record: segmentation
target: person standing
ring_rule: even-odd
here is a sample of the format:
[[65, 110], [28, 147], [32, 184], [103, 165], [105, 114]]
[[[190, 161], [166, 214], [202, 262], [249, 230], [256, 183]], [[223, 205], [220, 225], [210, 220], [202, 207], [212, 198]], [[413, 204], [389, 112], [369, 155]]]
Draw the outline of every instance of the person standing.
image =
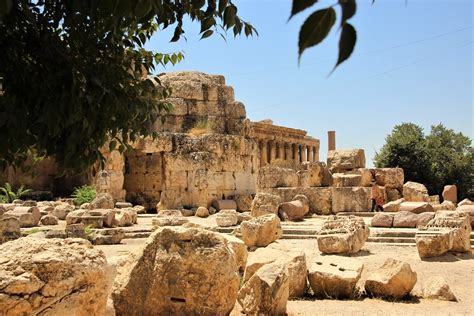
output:
[[372, 182], [371, 191], [371, 195], [372, 205], [371, 212], [377, 211], [383, 212], [383, 208], [382, 206], [383, 202], [383, 198], [381, 195], [380, 188], [379, 190], [378, 184], [377, 186], [375, 182]]

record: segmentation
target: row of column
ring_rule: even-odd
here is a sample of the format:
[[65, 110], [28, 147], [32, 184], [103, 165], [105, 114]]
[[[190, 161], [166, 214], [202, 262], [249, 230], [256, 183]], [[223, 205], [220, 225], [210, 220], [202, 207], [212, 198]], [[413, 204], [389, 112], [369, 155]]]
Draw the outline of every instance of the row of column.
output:
[[315, 146], [304, 145], [291, 143], [260, 140], [259, 142], [260, 160], [260, 166], [264, 166], [267, 164], [272, 162], [277, 159], [281, 160], [303, 162], [312, 162], [319, 161], [319, 155], [318, 148]]

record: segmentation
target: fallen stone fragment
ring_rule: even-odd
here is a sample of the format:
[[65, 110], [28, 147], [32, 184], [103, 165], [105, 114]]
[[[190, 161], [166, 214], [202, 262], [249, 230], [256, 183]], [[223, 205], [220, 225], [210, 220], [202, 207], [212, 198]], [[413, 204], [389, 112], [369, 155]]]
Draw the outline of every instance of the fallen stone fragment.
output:
[[265, 247], [282, 236], [282, 230], [280, 221], [278, 217], [274, 214], [268, 214], [257, 217], [251, 219], [251, 220], [242, 222], [240, 226], [241, 233], [242, 235], [242, 239], [248, 247], [256, 246], [259, 247]]
[[437, 276], [430, 278], [424, 282], [423, 287], [423, 298], [450, 301], [457, 301], [457, 299], [444, 278]]

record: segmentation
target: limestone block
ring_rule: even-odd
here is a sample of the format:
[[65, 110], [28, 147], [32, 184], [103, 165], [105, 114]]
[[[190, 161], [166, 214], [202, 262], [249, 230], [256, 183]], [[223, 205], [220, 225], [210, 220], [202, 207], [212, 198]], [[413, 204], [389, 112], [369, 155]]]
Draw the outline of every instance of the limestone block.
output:
[[460, 202], [459, 201], [458, 206], [470, 205], [474, 205], [474, 201], [473, 203], [470, 199], [466, 198], [464, 199]]
[[400, 299], [409, 294], [413, 288], [417, 280], [417, 274], [413, 271], [408, 263], [390, 258], [385, 261], [378, 271], [369, 276], [365, 283], [365, 288], [368, 294], [378, 297]]
[[363, 168], [360, 168], [356, 169], [345, 172], [346, 175], [360, 175], [360, 182], [354, 186], [360, 186], [367, 187], [371, 186], [371, 184], [373, 177], [372, 173], [370, 169]]
[[443, 255], [451, 249], [453, 244], [453, 235], [447, 230], [436, 231], [438, 232], [429, 233], [417, 232], [415, 239], [418, 252], [421, 258], [434, 257]]
[[465, 214], [469, 216], [471, 224], [471, 227], [474, 228], [474, 205], [470, 204], [465, 204], [458, 206], [456, 209], [457, 212]]
[[346, 170], [350, 170], [360, 168], [365, 168], [365, 154], [363, 149], [341, 149], [339, 150], [332, 150], [328, 152], [327, 163], [328, 167], [331, 172], [338, 172]]
[[298, 251], [285, 247], [278, 246], [278, 248], [273, 248], [269, 247], [259, 248], [253, 253], [252, 257], [248, 260], [244, 275], [244, 282], [247, 282], [259, 269], [265, 265], [275, 263], [284, 265], [288, 269], [289, 285], [289, 298], [294, 298], [303, 297], [306, 289], [307, 269], [306, 258], [303, 251]]
[[402, 198], [403, 198], [401, 193], [400, 193], [399, 189], [391, 188], [386, 188], [387, 197], [387, 201], [389, 202], [398, 200]]
[[268, 214], [252, 218], [251, 220], [242, 222], [240, 227], [242, 235], [242, 239], [247, 246], [250, 247], [254, 246], [261, 247], [265, 247], [282, 236], [282, 231], [280, 221], [276, 214]]
[[402, 168], [375, 168], [375, 179], [377, 184], [381, 186], [385, 186], [386, 188], [395, 189], [400, 189], [403, 187], [404, 179], [404, 172]]
[[392, 227], [394, 218], [393, 214], [379, 213], [378, 213], [374, 215], [374, 216], [371, 220], [371, 226], [374, 227]]
[[294, 201], [288, 202], [284, 202], [279, 205], [279, 210], [278, 212], [281, 219], [286, 220], [295, 221], [299, 221], [303, 220], [303, 217], [308, 213], [309, 209], [309, 207], [305, 207], [304, 203], [302, 201], [296, 200]]
[[258, 169], [260, 170], [258, 171], [257, 184], [257, 188], [265, 188], [288, 187], [298, 187], [298, 177], [295, 170], [269, 166]]
[[237, 225], [238, 219], [237, 215], [238, 215], [237, 211], [228, 209], [224, 210], [222, 210], [218, 212], [215, 219], [218, 226], [222, 227], [226, 227], [233, 226]]
[[363, 263], [355, 259], [336, 256], [326, 256], [317, 258], [317, 259], [308, 270], [308, 279], [311, 287], [316, 297], [337, 299], [346, 298], [352, 298], [354, 295], [355, 287], [362, 274], [363, 267]]
[[104, 315], [109, 289], [114, 276], [114, 269], [109, 266], [103, 252], [95, 248], [86, 240], [70, 239], [21, 238], [0, 246], [2, 257], [0, 268], [2, 272], [2, 290], [0, 290], [0, 309], [4, 315], [34, 315], [43, 313], [51, 315]]
[[61, 203], [57, 205], [56, 205], [52, 213], [55, 216], [60, 220], [64, 220], [69, 212], [71, 212], [74, 210], [74, 206], [70, 205], [66, 203]]
[[245, 314], [258, 315], [286, 315], [286, 307], [289, 294], [289, 284], [288, 271], [284, 265], [275, 263], [276, 264], [268, 264], [259, 269], [244, 285], [239, 292], [238, 296], [238, 300]]
[[159, 227], [168, 226], [181, 226], [187, 223], [189, 223], [189, 220], [182, 216], [181, 217], [175, 216], [171, 216], [173, 217], [159, 217], [152, 219], [152, 225], [155, 226]]
[[456, 185], [446, 185], [443, 190], [442, 195], [444, 201], [449, 201], [453, 203], [457, 203], [457, 189]]
[[229, 103], [233, 102], [235, 99], [234, 94], [234, 90], [232, 87], [228, 86], [219, 86], [218, 89], [218, 100], [222, 102]]
[[255, 174], [243, 173], [239, 172], [235, 172], [234, 175], [235, 177], [236, 191], [240, 193], [253, 194], [256, 190], [256, 181], [257, 175]]
[[103, 229], [94, 231], [92, 235], [87, 237], [94, 245], [111, 245], [120, 244], [121, 240], [125, 237], [125, 232], [123, 229], [117, 228], [111, 228], [107, 229]]
[[266, 193], [257, 193], [251, 205], [251, 214], [255, 217], [271, 213], [276, 215], [278, 212], [278, 208], [281, 202], [281, 198], [277, 195]]
[[240, 239], [234, 236], [227, 234], [222, 234], [222, 235], [226, 240], [228, 245], [234, 254], [234, 258], [236, 263], [236, 265], [239, 270], [240, 271], [244, 271], [247, 263], [248, 255], [247, 247], [244, 242]]
[[429, 198], [428, 191], [424, 185], [416, 182], [408, 181], [403, 186], [403, 197], [404, 197], [406, 201], [415, 202], [429, 202]]
[[458, 301], [445, 279], [439, 276], [433, 276], [424, 282], [423, 287], [423, 298], [427, 299], [431, 299], [449, 301]]
[[253, 218], [250, 213], [251, 212], [241, 212], [243, 213], [238, 213], [237, 216], [238, 220], [238, 224], [240, 224], [244, 221], [251, 220]]
[[216, 200], [214, 201], [213, 201], [212, 205], [215, 209], [219, 211], [224, 210], [235, 210], [237, 209], [237, 205], [235, 201], [233, 200]]
[[58, 223], [58, 218], [51, 214], [47, 214], [49, 215], [42, 216], [40, 220], [41, 225], [45, 226], [50, 225], [57, 225]]
[[361, 175], [353, 174], [334, 173], [332, 174], [333, 180], [333, 186], [338, 188], [345, 187], [352, 187], [359, 186], [361, 182], [362, 178]]
[[383, 205], [384, 212], [399, 212], [400, 210], [401, 205], [404, 201], [403, 197], [402, 199], [401, 197], [400, 199], [393, 201], [387, 203]]
[[21, 237], [20, 222], [18, 218], [11, 216], [3, 215], [5, 216], [0, 216], [0, 244]]
[[301, 171], [297, 171], [298, 181], [298, 186], [301, 187], [310, 187], [310, 171], [306, 170], [299, 170]]
[[96, 209], [113, 209], [114, 207], [114, 200], [112, 196], [110, 194], [106, 193], [99, 193], [93, 201], [91, 202], [89, 207], [91, 210]]
[[74, 224], [66, 225], [65, 231], [67, 238], [78, 238], [87, 239], [87, 236], [85, 232], [85, 225], [81, 223], [77, 223], [79, 224]]
[[221, 103], [220, 103], [216, 101], [198, 101], [200, 100], [196, 101], [195, 102], [194, 106], [190, 107], [189, 110], [189, 114], [194, 115], [198, 115], [202, 116], [205, 115], [214, 116], [218, 116], [220, 117], [225, 116], [224, 108]]
[[[235, 305], [239, 286], [239, 279], [235, 256], [224, 237], [217, 233], [199, 228], [187, 228], [178, 226], [160, 228], [151, 235], [145, 245], [132, 253], [124, 264], [118, 267], [118, 271], [111, 296], [113, 300], [115, 309], [118, 315], [142, 315], [171, 314], [175, 315], [192, 314], [229, 314]], [[151, 282], [142, 282], [149, 279]]]
[[13, 209], [13, 210], [5, 212], [3, 216], [10, 216], [14, 217], [18, 219], [21, 227], [32, 227], [37, 226], [40, 220], [41, 216], [38, 207], [34, 206], [33, 207], [25, 206], [18, 206]]
[[237, 211], [242, 212], [246, 212], [251, 210], [251, 206], [253, 201], [253, 197], [252, 194], [236, 194], [234, 198], [237, 207]]
[[189, 114], [188, 110], [188, 106], [186, 101], [184, 99], [180, 98], [169, 98], [164, 101], [171, 103], [173, 106], [173, 108], [171, 112], [170, 113], [174, 115], [179, 115], [183, 116]]
[[364, 187], [345, 187], [343, 188], [332, 188], [332, 212], [335, 214], [342, 212], [365, 212], [370, 210], [371, 201], [370, 198], [370, 188]]
[[413, 213], [418, 214], [425, 212], [434, 212], [432, 205], [426, 202], [402, 202], [400, 205], [400, 211], [408, 211]]
[[195, 216], [203, 218], [207, 218], [210, 215], [208, 209], [205, 207], [201, 207], [203, 206], [199, 207], [198, 207], [196, 211]]
[[246, 112], [245, 105], [241, 102], [236, 101], [228, 103], [227, 103], [224, 109], [225, 109], [225, 116], [228, 117], [233, 118], [242, 119], [246, 118]]
[[[112, 209], [96, 209], [94, 210], [90, 210], [83, 214], [82, 213], [82, 217], [87, 216], [94, 216], [101, 217], [103, 222], [103, 226], [110, 228], [113, 227], [115, 216], [116, 211]], [[124, 208], [122, 209], [116, 209], [119, 210], [126, 210], [129, 208]]]
[[134, 148], [145, 154], [150, 153], [168, 152], [172, 151], [173, 141], [172, 134], [168, 133], [158, 133], [157, 137], [153, 140], [151, 137], [141, 138], [131, 145], [134, 147]]
[[340, 217], [334, 216], [327, 219], [323, 224], [322, 228], [318, 233], [317, 241], [319, 250], [323, 253], [328, 254], [343, 253], [345, 254], [358, 252], [364, 245], [370, 234], [370, 232], [363, 219], [352, 216], [348, 216]]
[[418, 214], [407, 211], [400, 211], [394, 215], [393, 227], [410, 228], [415, 228], [419, 225], [424, 225], [434, 218], [434, 212], [426, 212]]
[[287, 202], [292, 201], [295, 196], [300, 194], [305, 195], [308, 199], [310, 213], [320, 214], [327, 215], [332, 213], [332, 188], [328, 187], [312, 187], [308, 188], [282, 188], [266, 189], [263, 191], [280, 197], [282, 202]]
[[85, 210], [82, 209], [78, 210], [72, 211], [68, 213], [65, 219], [67, 225], [80, 223], [82, 215], [87, 211]]
[[323, 169], [325, 168], [325, 164], [320, 162], [303, 162], [302, 165], [304, 169], [305, 170], [309, 171], [309, 179], [308, 186], [313, 187], [318, 187], [322, 185], [323, 175]]

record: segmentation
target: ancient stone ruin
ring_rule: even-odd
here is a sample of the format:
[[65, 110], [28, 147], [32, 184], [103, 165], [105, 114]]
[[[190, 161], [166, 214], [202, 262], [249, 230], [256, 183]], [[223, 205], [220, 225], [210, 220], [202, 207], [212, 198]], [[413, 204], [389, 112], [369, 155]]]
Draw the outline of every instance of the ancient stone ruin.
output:
[[346, 254], [358, 252], [364, 245], [370, 233], [369, 229], [362, 219], [351, 216], [345, 217], [339, 217], [335, 216], [324, 222], [322, 228], [318, 234], [318, 247], [321, 252], [327, 254]]

